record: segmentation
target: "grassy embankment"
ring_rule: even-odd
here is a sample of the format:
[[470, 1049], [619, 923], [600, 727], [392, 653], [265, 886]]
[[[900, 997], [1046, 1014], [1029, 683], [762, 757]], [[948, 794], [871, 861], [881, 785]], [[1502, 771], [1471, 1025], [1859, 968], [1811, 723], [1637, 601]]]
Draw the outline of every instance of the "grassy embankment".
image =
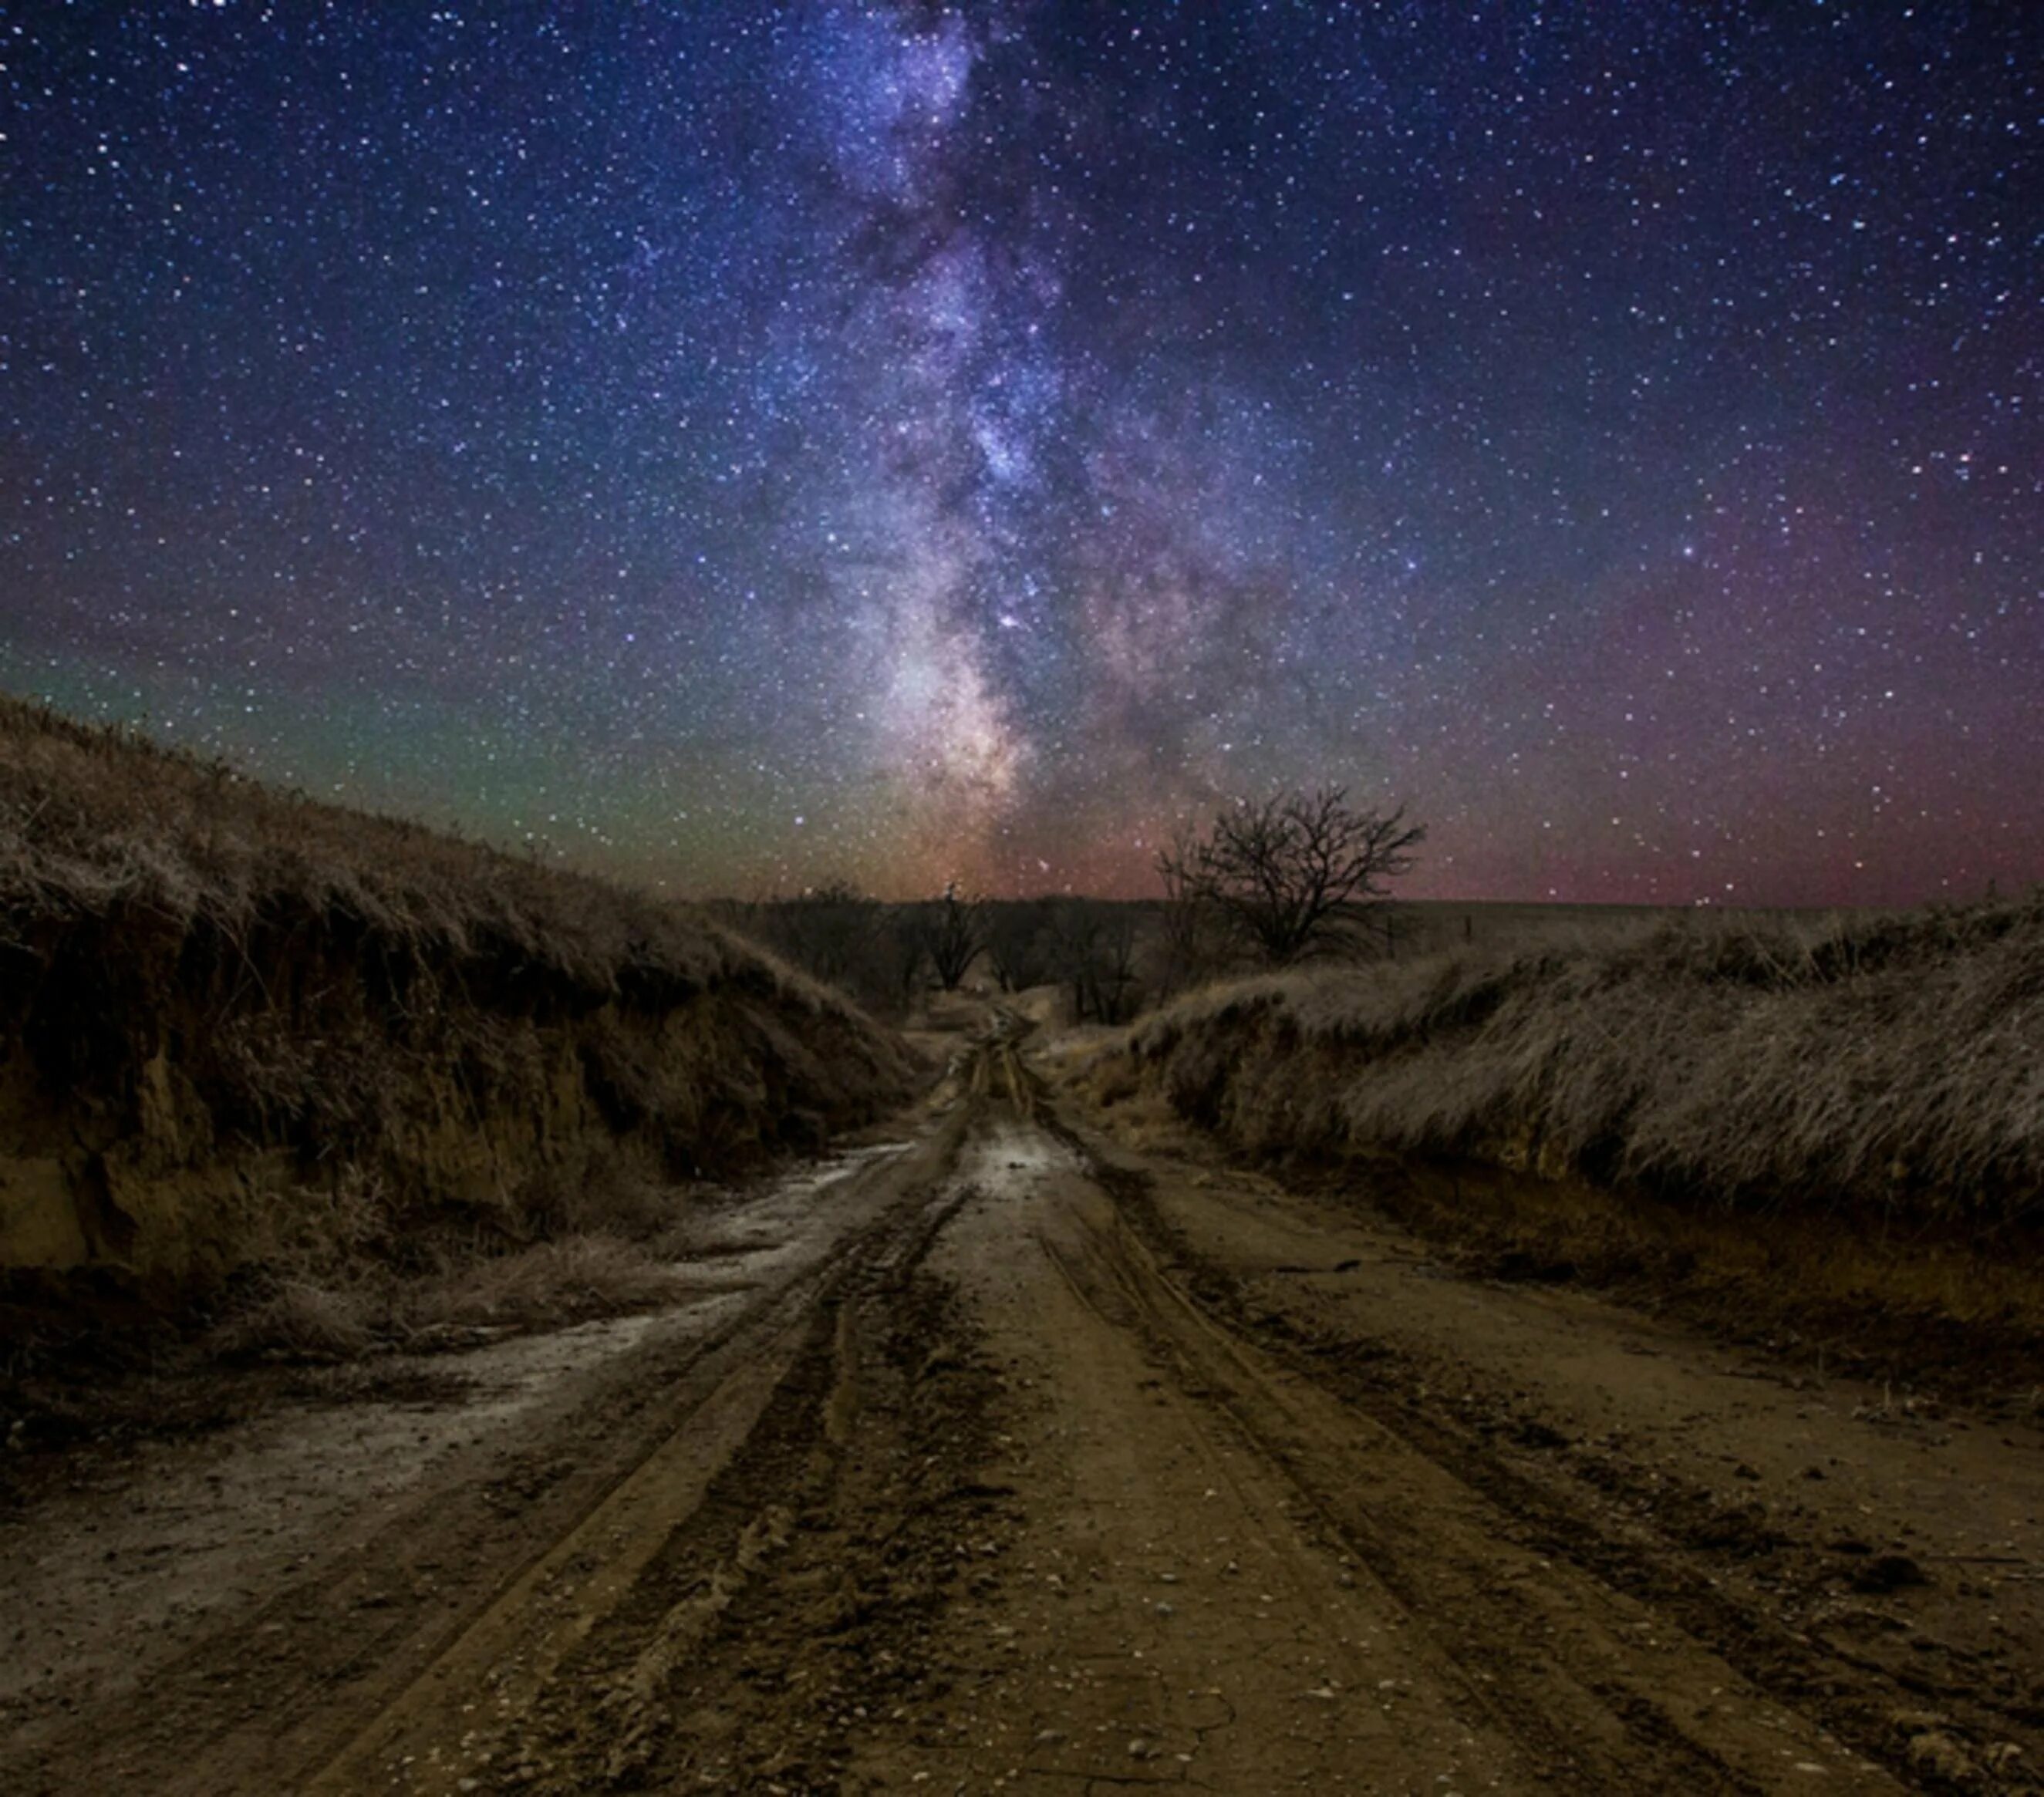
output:
[[595, 1310], [658, 1285], [655, 1262], [633, 1246], [674, 1219], [677, 1182], [822, 1141], [905, 1096], [915, 1077], [901, 1044], [843, 1000], [696, 914], [427, 831], [266, 789], [222, 768], [0, 699], [0, 1352], [11, 1357], [119, 1319], [215, 1318], [217, 1342], [348, 1351], [451, 1322]]
[[2014, 1377], [2038, 1377], [2044, 1315], [2044, 893], [2024, 900], [1885, 916], [1627, 918], [1576, 939], [1356, 968], [1327, 967], [1232, 983], [1193, 995], [1142, 1022], [1094, 1073], [1095, 1092], [1110, 1103], [1145, 1092], [1243, 1151], [1370, 1165], [1363, 1185], [1412, 1223], [1484, 1248], [1503, 1268], [1642, 1281], [1662, 1292], [1712, 1295], [1771, 1334], [1886, 1347], [1884, 1364], [1996, 1361]]

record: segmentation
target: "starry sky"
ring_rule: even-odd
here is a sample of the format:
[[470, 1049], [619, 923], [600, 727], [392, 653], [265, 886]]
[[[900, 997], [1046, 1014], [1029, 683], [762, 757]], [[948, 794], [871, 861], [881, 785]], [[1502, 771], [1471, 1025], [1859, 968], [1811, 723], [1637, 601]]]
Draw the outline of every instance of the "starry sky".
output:
[[2044, 6], [1835, 0], [1103, 4], [1096, 0], [447, 5], [33, 1], [0, 8], [0, 689], [146, 729], [317, 795], [405, 813], [686, 894], [757, 894], [843, 877], [877, 893], [1155, 891], [1151, 857], [1173, 826], [1235, 796], [1339, 782], [1364, 804], [1408, 800], [1431, 832], [1413, 896], [1713, 904], [1892, 904], [2044, 879]]

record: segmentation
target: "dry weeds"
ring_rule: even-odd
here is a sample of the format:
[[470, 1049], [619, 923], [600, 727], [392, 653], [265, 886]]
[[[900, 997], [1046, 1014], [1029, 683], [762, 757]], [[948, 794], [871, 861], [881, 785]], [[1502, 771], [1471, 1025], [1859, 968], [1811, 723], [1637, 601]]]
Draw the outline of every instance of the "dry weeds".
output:
[[69, 1215], [40, 1196], [37, 1238], [0, 1234], [0, 1336], [47, 1335], [73, 1300], [159, 1314], [248, 1293], [223, 1342], [341, 1357], [427, 1325], [391, 1309], [398, 1281], [474, 1265], [468, 1310], [552, 1319], [640, 1302], [659, 1284], [635, 1239], [670, 1221], [674, 1183], [824, 1140], [908, 1095], [916, 1075], [906, 1050], [846, 1000], [695, 910], [424, 829], [267, 789], [226, 767], [0, 697], [0, 1181], [17, 1169], [45, 1195], [56, 1166]]
[[1363, 969], [1320, 970], [1212, 988], [1161, 1012], [1131, 1032], [1131, 1052], [1182, 1111], [1254, 1149], [1394, 1149], [1492, 1160], [1734, 1208], [1785, 1208], [1845, 1216], [1875, 1232], [1942, 1223], [1977, 1231], [2036, 1220], [2044, 1195], [2044, 893], [2024, 900], [1883, 915], [1627, 920], [1604, 937], [1530, 951], [1452, 954]]
[[402, 1275], [374, 1265], [333, 1272], [325, 1280], [295, 1277], [271, 1279], [259, 1292], [236, 1306], [206, 1335], [206, 1347], [223, 1360], [337, 1364], [381, 1353], [463, 1347], [496, 1334], [547, 1328], [656, 1307], [673, 1299], [682, 1285], [679, 1273], [649, 1245], [606, 1234], [580, 1234], [428, 1273]]
[[202, 922], [235, 942], [263, 919], [284, 913], [348, 918], [364, 933], [440, 959], [486, 958], [561, 977], [597, 995], [649, 985], [670, 999], [722, 982], [748, 983], [814, 1009], [845, 1010], [841, 997], [727, 931], [703, 913], [399, 820], [326, 804], [249, 780], [227, 765], [157, 746], [127, 730], [89, 725], [0, 696], [0, 949], [29, 950], [52, 921], [120, 914], [182, 935]]

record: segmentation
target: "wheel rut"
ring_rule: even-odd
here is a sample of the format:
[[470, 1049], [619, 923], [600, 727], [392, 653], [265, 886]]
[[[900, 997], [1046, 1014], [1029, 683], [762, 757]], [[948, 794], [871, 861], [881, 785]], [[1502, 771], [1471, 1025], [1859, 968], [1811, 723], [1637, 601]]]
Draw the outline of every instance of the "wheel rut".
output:
[[1819, 1679], [1852, 1673], [1742, 1607], [1697, 1559], [1649, 1572], [1650, 1544], [1372, 1379], [1372, 1343], [1321, 1339], [1247, 1298], [1249, 1287], [1166, 1223], [1158, 1195], [1183, 1169], [1117, 1162], [1065, 1128], [1010, 1032], [969, 1055], [914, 1146], [835, 1188], [847, 1221], [832, 1243], [686, 1349], [630, 1363], [629, 1379], [480, 1477], [365, 1534], [359, 1546], [270, 1595], [246, 1626], [171, 1663], [127, 1715], [102, 1711], [27, 1760], [23, 1791], [486, 1794], [1116, 1791], [1160, 1784], [1214, 1792], [1758, 1792], [2022, 1788], [1957, 1782], [1846, 1729]]
[[1519, 1522], [1384, 1424], [1343, 1404], [1211, 1318], [1160, 1270], [1153, 1254], [1118, 1211], [1072, 1251], [1046, 1246], [1067, 1283], [1097, 1313], [1135, 1335], [1199, 1403], [1224, 1419], [1251, 1453], [1294, 1490], [1322, 1528], [1327, 1549], [1362, 1566], [1409, 1618], [1471, 1702], [1522, 1752], [1527, 1770], [1580, 1790], [1755, 1791], [1775, 1788], [1788, 1772], [1826, 1777], [1827, 1789], [1889, 1791], [1893, 1784], [1778, 1707], [1673, 1622], [1528, 1545]]
[[[951, 1131], [912, 1188], [825, 1269], [786, 1291], [748, 1335], [746, 1356], [684, 1423], [309, 1783], [310, 1792], [574, 1791], [673, 1781], [751, 1790], [751, 1780], [827, 1777], [836, 1734], [816, 1708], [828, 1690], [878, 1691], [912, 1678], [915, 1622], [953, 1572], [948, 1553], [936, 1579], [893, 1576], [878, 1588], [855, 1569], [912, 1561], [933, 1517], [991, 1501], [966, 1476], [975, 1430], [953, 1416], [974, 1380], [966, 1329], [944, 1290], [921, 1271], [932, 1242], [974, 1193], [945, 1176], [959, 1132]], [[841, 1676], [813, 1685], [778, 1668], [825, 1639]]]

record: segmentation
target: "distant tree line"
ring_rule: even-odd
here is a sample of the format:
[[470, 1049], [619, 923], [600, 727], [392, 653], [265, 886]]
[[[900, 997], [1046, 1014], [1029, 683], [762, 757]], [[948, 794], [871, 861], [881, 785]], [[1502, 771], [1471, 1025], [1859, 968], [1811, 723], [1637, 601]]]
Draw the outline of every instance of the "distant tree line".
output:
[[1426, 831], [1400, 806], [1385, 813], [1350, 806], [1343, 788], [1329, 787], [1224, 806], [1204, 831], [1184, 831], [1155, 861], [1165, 889], [1161, 901], [1119, 901], [1066, 896], [997, 901], [971, 896], [955, 884], [930, 900], [896, 904], [871, 898], [844, 880], [832, 880], [794, 896], [718, 907], [727, 920], [816, 978], [841, 989], [878, 1015], [903, 1016], [928, 992], [954, 992], [974, 976], [1009, 995], [1057, 985], [1070, 1020], [1117, 1024], [1131, 1020], [1142, 1005], [1240, 967], [1289, 966], [1313, 957], [1390, 954], [1397, 942], [1390, 883], [1410, 870]]
[[930, 901], [887, 902], [865, 895], [847, 881], [833, 880], [794, 896], [747, 902], [726, 901], [715, 908], [723, 919], [819, 980], [838, 987], [878, 1014], [900, 1016], [927, 992], [955, 992], [975, 974], [1007, 995], [1055, 984], [1063, 989], [1072, 1019], [1116, 1023], [1128, 1021], [1156, 979], [1138, 968], [1143, 904], [1070, 897], [999, 900], [974, 897], [954, 886]]

